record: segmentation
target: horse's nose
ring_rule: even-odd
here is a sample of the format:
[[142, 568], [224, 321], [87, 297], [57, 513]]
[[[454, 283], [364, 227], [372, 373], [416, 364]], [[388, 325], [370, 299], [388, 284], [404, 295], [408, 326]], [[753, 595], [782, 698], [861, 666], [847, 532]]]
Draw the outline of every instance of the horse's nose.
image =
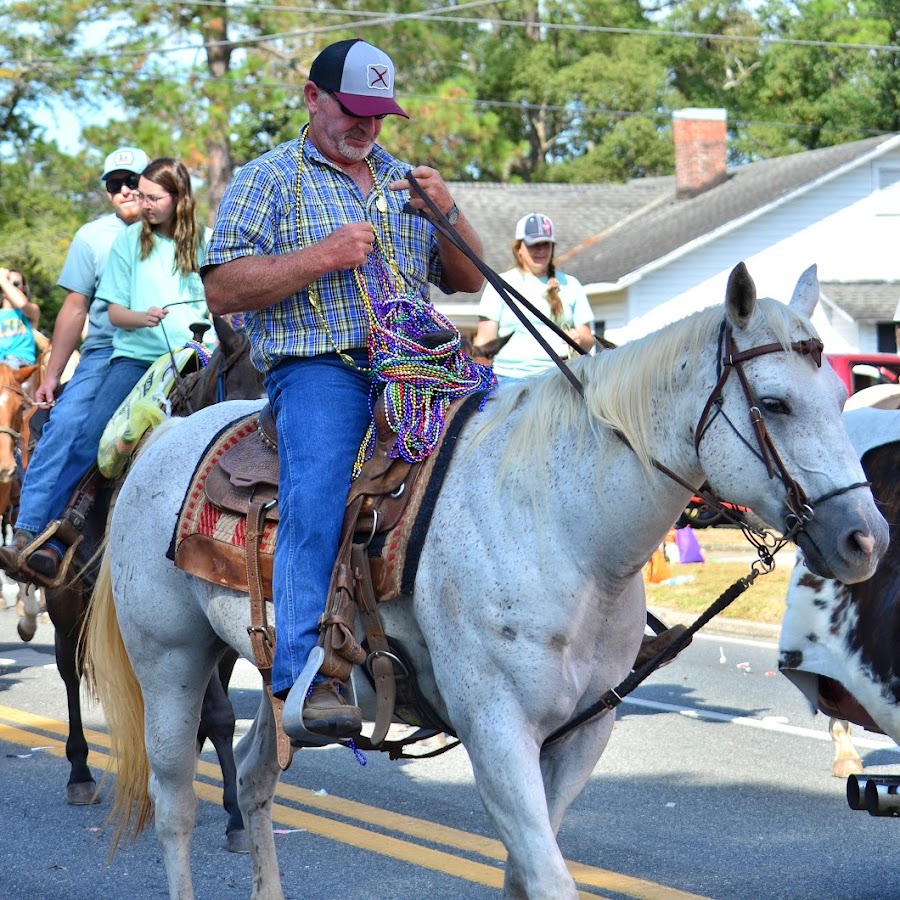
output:
[[13, 480], [16, 474], [16, 470], [15, 465], [11, 467], [0, 467], [0, 484], [6, 484]]
[[882, 518], [873, 522], [868, 529], [851, 529], [845, 534], [840, 548], [845, 559], [858, 566], [865, 566], [873, 571], [886, 551], [889, 543], [889, 526]]

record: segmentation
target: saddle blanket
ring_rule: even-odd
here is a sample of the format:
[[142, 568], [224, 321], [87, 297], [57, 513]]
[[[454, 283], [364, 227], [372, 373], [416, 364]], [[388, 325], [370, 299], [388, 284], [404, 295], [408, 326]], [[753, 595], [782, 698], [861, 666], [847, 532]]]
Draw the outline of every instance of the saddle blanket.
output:
[[[252, 414], [228, 426], [213, 439], [201, 460], [187, 491], [176, 526], [168, 556], [180, 567], [211, 582], [247, 591], [244, 557], [246, 545], [246, 517], [220, 508], [210, 502], [205, 492], [207, 478], [225, 453], [257, 429], [258, 414]], [[260, 561], [266, 597], [271, 598], [272, 559], [277, 532], [277, 522], [266, 521], [260, 543]], [[208, 566], [197, 567], [200, 558], [208, 560]]]
[[[208, 581], [249, 593], [246, 568], [246, 516], [218, 508], [206, 494], [206, 481], [225, 453], [257, 429], [259, 416], [255, 413], [228, 426], [213, 439], [198, 466], [186, 493], [167, 556], [180, 568]], [[383, 602], [411, 592], [419, 559], [434, 507], [462, 427], [483, 400], [483, 394], [473, 394], [451, 407], [457, 407], [448, 419], [438, 447], [427, 459], [412, 466], [407, 481], [410, 499], [399, 518], [390, 529], [376, 535], [369, 544], [373, 582], [377, 598]], [[260, 565], [264, 597], [272, 599], [273, 558], [278, 529], [277, 514], [266, 518], [260, 542]]]

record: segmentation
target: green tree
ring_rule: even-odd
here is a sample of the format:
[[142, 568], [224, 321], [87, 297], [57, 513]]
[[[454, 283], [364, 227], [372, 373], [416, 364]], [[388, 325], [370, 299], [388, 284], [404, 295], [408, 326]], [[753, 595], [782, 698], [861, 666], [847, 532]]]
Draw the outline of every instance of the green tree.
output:
[[64, 295], [55, 285], [74, 233], [83, 222], [102, 211], [97, 162], [87, 167], [84, 161], [61, 154], [56, 147], [37, 140], [21, 147], [16, 161], [0, 164], [0, 265], [20, 269], [27, 275], [35, 301], [42, 307], [41, 329], [50, 334]]
[[771, 43], [760, 56], [760, 64], [749, 83], [748, 109], [755, 124], [747, 125], [741, 140], [749, 158], [763, 158], [856, 140], [879, 131], [897, 131], [900, 124], [898, 53], [845, 48], [836, 44], [890, 45], [900, 33], [900, 5], [894, 0], [866, 0], [851, 4], [843, 0], [803, 0], [797, 3], [771, 0], [757, 11], [764, 34], [806, 43], [802, 45]]

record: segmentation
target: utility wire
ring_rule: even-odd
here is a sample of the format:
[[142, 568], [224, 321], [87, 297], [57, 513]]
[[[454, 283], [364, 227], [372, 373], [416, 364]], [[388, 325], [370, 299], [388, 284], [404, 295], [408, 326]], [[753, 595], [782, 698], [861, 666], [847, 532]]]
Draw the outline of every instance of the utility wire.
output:
[[[695, 31], [547, 22], [460, 16], [455, 14], [460, 10], [498, 4], [498, 0], [472, 0], [467, 3], [413, 13], [390, 13], [374, 16], [371, 12], [325, 9], [326, 14], [362, 18], [352, 23], [353, 27], [373, 27], [399, 24], [406, 21], [438, 21], [442, 23], [486, 25], [588, 34], [596, 33], [710, 41], [720, 43], [753, 43], [765, 46], [783, 46], [883, 53], [900, 53], [900, 45], [786, 38], [764, 33], [758, 35], [726, 34]], [[222, 47], [249, 47], [294, 37], [305, 37], [348, 28], [347, 22], [290, 31], [204, 42], [131, 50], [120, 48], [92, 51], [68, 57], [69, 62], [88, 61], [110, 57], [120, 58], [153, 55], [162, 55]], [[195, 0], [187, 5], [223, 8], [245, 8], [321, 14], [324, 10], [304, 7], [258, 6], [254, 4], [232, 4], [216, 0]], [[29, 66], [60, 64], [60, 57], [30, 58]], [[135, 0], [135, 5], [154, 2], [154, 0]]]
[[[579, 116], [600, 116], [622, 120], [632, 118], [645, 119], [663, 127], [671, 122], [671, 109], [658, 112], [613, 109], [601, 106], [538, 103], [467, 97], [456, 97], [415, 94], [403, 94], [400, 100], [445, 105], [460, 105], [482, 110], [499, 109], [511, 109], [526, 112], [572, 113], [574, 109]], [[729, 127], [761, 127], [791, 131], [806, 131], [815, 128], [828, 132], [839, 130], [866, 136], [875, 136], [896, 133], [888, 130], [857, 127], [840, 128], [836, 125], [819, 121], [812, 123], [783, 122], [734, 118], [729, 120]], [[204, 83], [227, 84], [235, 88], [241, 88], [245, 92], [268, 88], [299, 89], [298, 82], [257, 80], [245, 85], [238, 84], [234, 79], [194, 73], [184, 73], [180, 80], [195, 87]], [[118, 76], [132, 78], [145, 83], [161, 83], [179, 80], [177, 76], [151, 73], [135, 73], [97, 67], [82, 71], [82, 78], [89, 79], [93, 73], [98, 77]]]

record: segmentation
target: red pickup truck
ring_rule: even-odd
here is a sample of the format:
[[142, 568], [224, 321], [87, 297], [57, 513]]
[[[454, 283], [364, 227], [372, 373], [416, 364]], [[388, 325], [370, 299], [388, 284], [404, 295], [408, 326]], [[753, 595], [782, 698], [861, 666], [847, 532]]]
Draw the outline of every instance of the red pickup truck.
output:
[[867, 353], [855, 352], [843, 354], [826, 354], [827, 359], [846, 386], [849, 394], [853, 394], [860, 390], [878, 384], [900, 384], [900, 355], [887, 353]]

